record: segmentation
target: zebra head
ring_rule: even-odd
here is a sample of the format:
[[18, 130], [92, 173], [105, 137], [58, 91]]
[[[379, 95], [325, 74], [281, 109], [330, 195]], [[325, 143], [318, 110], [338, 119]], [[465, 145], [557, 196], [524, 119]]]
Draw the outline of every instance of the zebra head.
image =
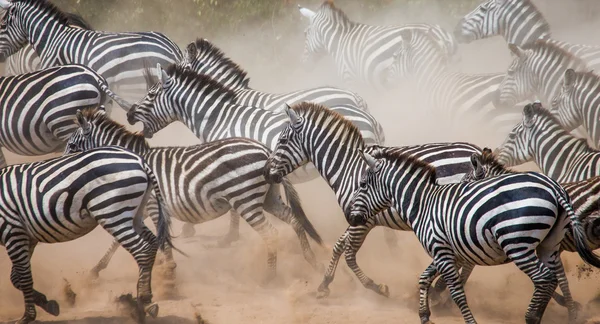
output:
[[494, 153], [497, 157], [499, 163], [508, 167], [522, 164], [531, 161], [534, 153], [531, 141], [532, 133], [539, 118], [538, 117], [536, 111], [538, 109], [543, 109], [538, 101], [534, 103], [526, 105], [523, 110], [523, 121], [515, 126], [501, 145], [496, 149]]
[[[165, 94], [172, 87], [174, 82], [170, 76], [163, 70], [160, 64], [157, 64], [157, 79], [154, 79], [154, 84], [150, 86], [146, 95], [139, 101], [131, 107], [127, 114], [127, 120], [132, 126], [137, 122], [143, 122], [143, 133], [146, 138], [152, 138], [154, 134], [176, 120], [172, 104], [168, 103]], [[152, 82], [152, 73], [146, 70], [147, 82]]]
[[86, 151], [101, 146], [103, 146], [93, 142], [93, 139], [99, 137], [92, 134], [97, 131], [91, 121], [96, 115], [106, 115], [105, 107], [102, 105], [97, 108], [87, 108], [83, 110], [78, 109], [76, 113], [76, 122], [79, 127], [72, 133], [67, 142], [64, 154], [68, 154]]
[[472, 168], [469, 172], [465, 174], [461, 180], [461, 183], [467, 183], [481, 180], [486, 178], [503, 174], [511, 172], [508, 170], [501, 164], [497, 160], [494, 154], [490, 148], [484, 147], [481, 153], [474, 153], [471, 157], [471, 162]]
[[582, 123], [581, 107], [579, 105], [578, 96], [576, 93], [576, 83], [578, 75], [574, 70], [570, 68], [565, 71], [563, 82], [561, 88], [552, 100], [551, 112], [560, 122], [562, 126], [569, 130], [574, 129]]
[[515, 56], [497, 90], [497, 97], [494, 103], [497, 107], [513, 108], [516, 104], [533, 96], [536, 86], [534, 76], [529, 67], [531, 58], [530, 58], [532, 51], [530, 50], [524, 50], [520, 47], [513, 44], [509, 44], [509, 48]]
[[23, 21], [23, 15], [22, 10], [18, 10], [20, 4], [14, 4], [6, 0], [0, 0], [0, 7], [5, 11], [0, 23], [0, 62], [4, 62], [8, 57], [15, 53], [28, 44], [27, 32], [26, 32]]
[[[307, 65], [315, 63], [326, 54], [326, 46], [322, 29], [327, 26], [323, 26], [326, 22], [324, 15], [323, 10], [316, 12], [298, 5], [298, 8], [303, 17], [307, 18], [310, 22], [304, 31], [305, 40], [302, 58], [301, 60], [302, 64]], [[335, 26], [331, 26], [331, 28], [335, 28]]]
[[266, 180], [271, 183], [280, 183], [284, 177], [300, 167], [308, 163], [309, 159], [304, 148], [304, 140], [302, 134], [302, 130], [305, 126], [305, 119], [298, 115], [297, 112], [286, 104], [286, 112], [290, 121], [280, 134], [278, 141], [265, 166], [264, 172]]
[[[486, 167], [483, 163], [482, 158], [482, 154], [478, 153], [473, 153], [470, 159], [472, 169], [464, 175], [460, 182], [463, 183], [467, 183], [484, 179], [486, 176]], [[488, 148], [484, 148], [484, 150], [489, 150]]]
[[507, 0], [489, 0], [479, 4], [476, 8], [461, 19], [455, 28], [454, 35], [460, 43], [469, 43], [473, 41], [501, 34], [500, 33], [501, 29], [500, 25], [503, 21], [500, 16], [502, 12], [500, 8], [508, 2]]
[[351, 200], [345, 213], [346, 219], [351, 226], [358, 226], [366, 224], [369, 219], [383, 210], [392, 206], [392, 201], [384, 181], [384, 176], [383, 165], [385, 161], [375, 158], [369, 154], [360, 150], [362, 156], [367, 165], [367, 169], [363, 173], [359, 186], [353, 194]]

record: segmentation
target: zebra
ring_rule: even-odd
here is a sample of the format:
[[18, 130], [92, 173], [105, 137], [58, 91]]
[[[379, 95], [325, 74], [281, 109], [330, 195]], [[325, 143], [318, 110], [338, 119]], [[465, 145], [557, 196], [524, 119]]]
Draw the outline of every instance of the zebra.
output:
[[432, 257], [433, 261], [419, 277], [420, 298], [419, 315], [422, 323], [430, 323], [429, 289], [433, 280], [440, 274], [449, 287], [452, 298], [459, 308], [466, 323], [477, 323], [469, 308], [458, 268], [463, 265], [476, 265], [491, 266], [512, 262], [523, 272], [528, 275], [534, 284], [534, 292], [525, 317], [527, 323], [540, 323], [547, 305], [558, 284], [567, 300], [569, 312], [569, 322], [574, 323], [577, 316], [577, 311], [571, 296], [559, 252], [559, 245], [567, 231], [568, 225], [572, 226], [577, 251], [584, 261], [600, 268], [600, 260], [587, 245], [584, 226], [575, 214], [564, 189], [556, 182], [543, 174], [532, 172], [502, 175], [471, 183], [460, 183], [441, 186], [436, 184], [435, 167], [404, 153], [382, 151], [372, 154], [361, 152], [368, 166], [361, 179], [359, 187], [352, 196], [346, 216], [351, 225], [362, 225], [386, 208], [396, 208], [413, 230], [427, 253]]
[[[102, 108], [89, 108], [77, 112], [78, 129], [71, 135], [65, 152], [84, 151], [108, 145], [117, 145], [122, 146], [142, 156], [157, 176], [158, 182], [164, 197], [164, 208], [166, 213], [185, 223], [202, 223], [219, 217], [230, 211], [238, 218], [243, 218], [266, 242], [268, 253], [268, 274], [265, 280], [271, 280], [275, 274], [277, 255], [277, 231], [265, 217], [264, 212], [268, 212], [292, 226], [298, 237], [306, 260], [317, 270], [318, 265], [305, 233], [321, 246], [322, 240], [303, 210], [297, 193], [289, 181], [283, 181], [283, 186], [291, 208], [284, 204], [280, 199], [279, 192], [280, 186], [267, 184], [263, 176], [263, 168], [271, 151], [262, 144], [253, 140], [244, 138], [228, 138], [188, 147], [150, 147], [142, 134], [130, 132], [122, 125], [110, 119]], [[94, 275], [105, 268], [118, 245], [114, 243], [108, 253], [93, 270]], [[152, 199], [147, 212], [153, 221], [157, 221], [156, 203]], [[167, 252], [166, 257], [171, 269], [175, 267], [172, 255]]]
[[562, 86], [552, 101], [552, 105], [550, 110], [553, 114], [567, 130], [574, 129], [582, 124], [592, 142], [595, 148], [600, 147], [600, 126], [598, 122], [600, 119], [597, 108], [599, 103], [600, 83], [600, 77], [592, 72], [577, 72], [570, 68], [565, 71]]
[[568, 52], [585, 60], [591, 67], [596, 68], [600, 67], [600, 46], [573, 44], [552, 39], [549, 25], [541, 13], [531, 0], [486, 0], [469, 13], [463, 17], [455, 27], [454, 35], [459, 43], [469, 43], [473, 41], [498, 35], [502, 35], [507, 43], [519, 46], [524, 46], [535, 43], [539, 39], [543, 39]]
[[[205, 39], [197, 39], [186, 47], [183, 60], [178, 64], [197, 73], [210, 75], [214, 79], [235, 91], [237, 104], [265, 109], [277, 112], [281, 112], [285, 104], [292, 104], [304, 101], [308, 101], [322, 104], [340, 113], [363, 129], [368, 128], [373, 124], [376, 128], [376, 143], [384, 145], [385, 135], [381, 124], [370, 114], [365, 100], [357, 94], [353, 92], [332, 87], [321, 87], [278, 94], [273, 94], [252, 89], [249, 86], [249, 79], [246, 72], [230, 59], [216, 46]], [[232, 217], [230, 225], [230, 232], [226, 235], [231, 239], [239, 238], [239, 217]], [[185, 224], [183, 232], [183, 236], [192, 236], [195, 232], [191, 224]], [[150, 78], [146, 83], [154, 85], [156, 81]]]
[[[7, 58], [5, 65], [5, 76], [15, 75], [27, 73], [39, 70], [40, 68], [40, 60], [32, 46], [28, 44], [23, 48]], [[65, 12], [64, 14], [68, 17], [70, 27], [89, 30], [93, 30], [94, 28], [78, 14]]]
[[[0, 146], [15, 154], [34, 156], [63, 151], [66, 142], [70, 134], [77, 127], [73, 119], [77, 109], [93, 105], [104, 103], [108, 96], [124, 107], [132, 106], [116, 95], [109, 89], [105, 79], [88, 67], [76, 64], [70, 64], [50, 68], [16, 76], [0, 77]], [[6, 162], [4, 156], [0, 151], [0, 167], [5, 166]]]
[[[266, 145], [270, 149], [274, 148], [281, 131], [286, 125], [288, 118], [284, 112], [275, 112], [254, 107], [244, 106], [236, 104], [236, 92], [218, 82], [209, 76], [200, 74], [172, 63], [165, 71], [158, 65], [158, 81], [148, 91], [147, 95], [135, 104], [127, 113], [128, 122], [133, 125], [137, 122], [143, 122], [143, 133], [149, 139], [158, 131], [175, 121], [182, 121], [203, 143], [226, 137], [245, 137], [254, 139]], [[365, 121], [359, 124], [363, 136], [369, 144], [378, 144], [377, 130], [376, 126]], [[318, 174], [312, 167], [303, 169], [291, 176], [298, 182], [316, 178]]]
[[[386, 78], [387, 84], [396, 84], [405, 79], [415, 80], [418, 92], [429, 100], [428, 106], [437, 111], [441, 111], [449, 118], [454, 120], [467, 118], [473, 118], [478, 121], [489, 121], [498, 132], [505, 134], [516, 122], [521, 115], [521, 111], [515, 112], [511, 109], [498, 109], [492, 104], [497, 94], [497, 89], [504, 77], [504, 73], [472, 74], [452, 71], [449, 67], [449, 58], [431, 30], [426, 31], [418, 30], [406, 30], [401, 33], [403, 40], [393, 55], [394, 61], [388, 68]], [[502, 129], [507, 129], [503, 133]]]
[[0, 22], [0, 62], [29, 43], [40, 57], [42, 68], [74, 63], [86, 65], [104, 77], [111, 87], [116, 88], [129, 99], [139, 99], [137, 95], [145, 90], [143, 80], [144, 62], [168, 64], [181, 60], [182, 54], [178, 46], [161, 33], [153, 32], [134, 32], [114, 33], [74, 28], [69, 25], [68, 17], [52, 3], [44, 0], [0, 0], [0, 7], [7, 11]]
[[306, 8], [299, 6], [300, 13], [310, 20], [305, 32], [305, 40], [302, 61], [305, 65], [316, 60], [325, 54], [331, 55], [336, 65], [338, 74], [345, 83], [352, 85], [365, 85], [378, 90], [382, 90], [388, 88], [384, 81], [385, 70], [392, 62], [393, 53], [402, 39], [401, 34], [402, 30], [427, 30], [432, 28], [450, 58], [456, 56], [458, 45], [451, 34], [438, 25], [420, 24], [408, 24], [400, 26], [373, 26], [351, 21], [346, 14], [329, 1], [325, 1], [316, 12]]
[[25, 313], [17, 323], [22, 324], [30, 323], [36, 319], [36, 304], [51, 315], [58, 316], [60, 312], [59, 304], [34, 289], [30, 261], [37, 243], [56, 243], [70, 241], [86, 235], [99, 225], [115, 238], [134, 258], [139, 268], [137, 288], [138, 314], [142, 320], [146, 313], [156, 318], [159, 306], [152, 302], [151, 274], [158, 246], [163, 251], [166, 245], [171, 245], [169, 217], [159, 209], [157, 237], [144, 225], [142, 219], [142, 209], [152, 191], [162, 205], [162, 198], [155, 177], [147, 163], [138, 155], [120, 147], [103, 147], [81, 153], [71, 154], [38, 162], [13, 165], [0, 169], [1, 202], [0, 223], [0, 243], [5, 247], [12, 262], [11, 283], [24, 294]]
[[[291, 173], [297, 168], [311, 161], [334, 192], [340, 206], [344, 211], [349, 205], [350, 195], [358, 185], [358, 180], [366, 166], [355, 150], [362, 149], [366, 151], [379, 150], [389, 150], [406, 152], [438, 166], [438, 174], [442, 183], [458, 182], [466, 172], [470, 171], [470, 155], [481, 150], [477, 146], [467, 143], [440, 143], [392, 148], [388, 148], [377, 145], [367, 146], [356, 126], [351, 123], [338, 113], [316, 104], [304, 102], [292, 106], [286, 110], [289, 116], [290, 122], [280, 135], [278, 143], [265, 167], [265, 178], [270, 182], [278, 183], [285, 176]], [[366, 288], [384, 296], [389, 296], [389, 288], [383, 284], [376, 284], [362, 272], [356, 261], [356, 253], [373, 227], [382, 226], [396, 230], [411, 230], [394, 211], [389, 209], [363, 226], [349, 227], [334, 245], [333, 256], [322, 283], [318, 289], [318, 298], [328, 297], [330, 292], [328, 286], [332, 282], [341, 253], [345, 252], [346, 262]]]
[[590, 147], [585, 140], [577, 138], [567, 132], [555, 117], [539, 103], [525, 106], [523, 110], [523, 120], [513, 128], [505, 140], [494, 152], [499, 162], [507, 167], [519, 165], [533, 160], [544, 173], [560, 183], [567, 183], [585, 180], [600, 175], [600, 151]]
[[[590, 248], [594, 250], [600, 248], [600, 217], [597, 212], [600, 205], [600, 176], [596, 176], [585, 180], [568, 183], [560, 183], [570, 197], [575, 213], [584, 224], [585, 232]], [[479, 153], [474, 153], [471, 159], [472, 167], [471, 171], [465, 174], [461, 182], [467, 183], [484, 179], [490, 177], [517, 172], [506, 167], [498, 162], [491, 149], [486, 147]], [[575, 244], [573, 238], [572, 233], [569, 231], [561, 243], [561, 251], [576, 252]], [[566, 306], [565, 302], [563, 297], [556, 293], [552, 296], [560, 305]], [[441, 291], [441, 284], [435, 287]], [[576, 303], [578, 308], [582, 308], [580, 304]]]

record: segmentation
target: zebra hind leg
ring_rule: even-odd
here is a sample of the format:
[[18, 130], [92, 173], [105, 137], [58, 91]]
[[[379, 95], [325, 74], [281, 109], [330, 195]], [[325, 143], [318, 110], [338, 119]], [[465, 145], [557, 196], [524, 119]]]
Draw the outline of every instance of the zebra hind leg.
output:
[[115, 239], [112, 243], [109, 249], [96, 265], [90, 270], [90, 274], [89, 275], [92, 280], [98, 279], [100, 271], [105, 270], [108, 265], [110, 261], [116, 252], [120, 245], [119, 241]]
[[230, 224], [228, 232], [225, 236], [221, 236], [213, 237], [217, 239], [216, 243], [204, 244], [205, 248], [225, 248], [230, 247], [233, 242], [239, 240], [239, 223], [241, 217], [238, 213], [231, 209], [230, 214]]
[[[445, 281], [441, 278], [436, 281], [436, 283], [429, 292], [430, 294], [431, 301], [438, 305], [449, 306], [450, 300], [449, 295], [447, 300], [445, 297], [443, 300], [441, 295], [445, 290], [447, 286]], [[464, 264], [460, 271], [460, 275], [461, 281], [464, 286], [468, 280], [475, 266], [471, 264]]]
[[429, 292], [433, 281], [439, 274], [436, 268], [434, 263], [431, 263], [421, 275], [419, 281], [419, 316], [422, 324], [431, 324], [430, 320], [431, 312], [429, 305]]
[[348, 228], [348, 235], [346, 239], [345, 256], [347, 265], [349, 266], [365, 288], [372, 290], [378, 294], [389, 298], [389, 289], [387, 285], [383, 284], [377, 284], [367, 276], [364, 273], [357, 264], [356, 257], [358, 251], [361, 247], [371, 229], [376, 225], [370, 220], [365, 226], [353, 226]]
[[324, 271], [324, 266], [316, 261], [315, 255], [310, 245], [305, 231], [297, 219], [293, 216], [291, 208], [284, 204], [279, 195], [274, 196], [274, 190], [269, 190], [266, 198], [264, 207], [267, 212], [272, 214], [279, 219], [292, 226], [300, 242], [301, 247], [305, 260], [317, 271], [321, 273]]
[[[449, 288], [451, 297], [460, 310], [466, 324], [477, 324], [468, 305], [467, 300], [461, 280], [457, 265], [450, 257], [448, 253], [440, 252], [444, 257], [443, 261], [441, 261], [434, 259], [435, 266], [445, 281]], [[431, 322], [428, 321], [424, 323], [422, 319], [422, 324]]]
[[348, 233], [348, 228], [336, 242], [333, 247], [333, 254], [328, 267], [324, 275], [323, 281], [319, 286], [317, 290], [317, 298], [320, 299], [328, 297], [330, 293], [329, 284], [333, 281], [337, 266], [339, 262], [340, 257], [345, 249], [346, 244], [347, 244], [346, 240]]
[[553, 272], [557, 279], [560, 288], [564, 296], [560, 296], [556, 291], [553, 291], [553, 297], [557, 295], [561, 297], [564, 304], [563, 306], [567, 307], [569, 316], [569, 323], [575, 323], [578, 316], [578, 307], [577, 303], [573, 299], [570, 290], [564, 267], [561, 260], [559, 251], [554, 251], [554, 253], [545, 253], [538, 250], [538, 254], [543, 263]]
[[262, 283], [263, 286], [269, 285], [276, 276], [277, 258], [278, 230], [266, 219], [262, 209], [246, 210], [243, 209], [234, 211], [239, 214], [254, 230], [258, 232], [265, 242], [267, 249], [267, 273]]

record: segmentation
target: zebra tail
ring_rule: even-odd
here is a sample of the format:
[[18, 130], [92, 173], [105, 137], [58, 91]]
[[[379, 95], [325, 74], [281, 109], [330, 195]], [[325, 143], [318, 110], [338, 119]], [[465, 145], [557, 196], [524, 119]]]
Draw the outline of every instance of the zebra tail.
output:
[[148, 164], [144, 162], [144, 167], [147, 174], [153, 186], [155, 196], [157, 200], [158, 218], [156, 229], [157, 233], [157, 239], [159, 248], [163, 251], [168, 244], [171, 248], [183, 255], [188, 257], [190, 256], [180, 250], [172, 244], [172, 237], [170, 233], [171, 229], [171, 222], [170, 217], [168, 213], [164, 213], [163, 209], [164, 203], [160, 189], [154, 173]]
[[132, 104], [128, 102], [110, 90], [109, 86], [105, 80], [100, 78], [97, 81], [102, 91], [106, 93], [109, 97], [125, 110], [127, 112], [131, 109], [132, 105]]
[[323, 243], [322, 239], [306, 215], [301, 205], [300, 199], [298, 194], [292, 184], [288, 179], [284, 177], [282, 182], [283, 184], [284, 191], [291, 209], [294, 216], [299, 222], [303, 228], [312, 239], [322, 247], [323, 247]]
[[566, 193], [563, 188], [562, 195], [558, 195], [560, 203], [567, 214], [571, 221], [571, 222], [576, 249], [581, 258], [587, 263], [595, 267], [600, 268], [600, 259], [598, 255], [593, 252], [589, 245], [586, 237], [585, 230], [584, 226], [580, 219], [575, 213], [571, 204], [564, 198], [569, 196]]

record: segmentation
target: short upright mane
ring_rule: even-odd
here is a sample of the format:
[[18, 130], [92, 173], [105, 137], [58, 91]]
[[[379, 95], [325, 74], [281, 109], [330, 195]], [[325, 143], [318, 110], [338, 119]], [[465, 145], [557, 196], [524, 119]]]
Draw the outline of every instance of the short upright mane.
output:
[[585, 81], [583, 82], [592, 81], [589, 83], [596, 84], [600, 84], [600, 76], [598, 75], [593, 71], [584, 71], [586, 72], [581, 71], [579, 72], [575, 71], [576, 79], [581, 80]]
[[65, 25], [69, 25], [70, 21], [70, 17], [60, 9], [52, 3], [48, 1], [44, 0], [14, 0], [11, 2], [15, 5], [22, 3], [28, 5], [33, 6], [44, 12], [48, 13], [48, 15], [58, 20], [61, 24]]
[[342, 144], [352, 149], [360, 148], [364, 148], [365, 145], [364, 140], [360, 131], [355, 125], [339, 113], [328, 108], [322, 105], [309, 102], [302, 102], [297, 104], [292, 105], [291, 109], [292, 109], [301, 117], [312, 120], [318, 120], [331, 119], [332, 121], [330, 125], [334, 123], [340, 124], [343, 129], [341, 131], [336, 129], [335, 132], [341, 134], [349, 134], [345, 137], [347, 142]]
[[228, 71], [231, 71], [238, 79], [242, 79], [241, 83], [243, 87], [248, 87], [250, 80], [246, 73], [237, 63], [233, 62], [230, 58], [226, 57], [223, 51], [212, 43], [205, 39], [198, 39], [195, 41], [195, 45], [198, 50], [198, 54], [197, 57], [207, 56], [217, 61], [222, 65], [226, 67]]
[[513, 172], [513, 171], [507, 168], [497, 160], [496, 156], [492, 153], [491, 152], [487, 152], [484, 150], [481, 154], [481, 161], [482, 165], [488, 165], [490, 168], [498, 170], [502, 170], [506, 172]]
[[[552, 55], [556, 55], [560, 57], [564, 60], [572, 61], [576, 62], [579, 66], [583, 68], [587, 67], [587, 63], [585, 61], [569, 52], [558, 46], [557, 44], [553, 43], [551, 39], [539, 39], [532, 43], [522, 47], [527, 50], [532, 50], [535, 52], [544, 51], [549, 53]], [[560, 62], [556, 64], [561, 64]]]
[[435, 167], [428, 163], [424, 161], [420, 160], [409, 154], [404, 152], [400, 152], [395, 150], [382, 150], [375, 154], [374, 157], [380, 159], [384, 159], [389, 160], [395, 163], [405, 163], [413, 166], [424, 171], [425, 174], [434, 185], [437, 180], [436, 171]]
[[320, 10], [324, 11], [330, 14], [331, 17], [337, 22], [348, 28], [352, 28], [356, 23], [351, 20], [342, 10], [336, 7], [333, 3], [333, 1], [326, 1], [321, 5]]
[[117, 129], [121, 133], [123, 133], [130, 137], [134, 138], [135, 142], [139, 142], [147, 146], [147, 143], [144, 136], [142, 132], [133, 132], [129, 130], [123, 125], [115, 121], [109, 117], [105, 113], [101, 113], [99, 107], [88, 107], [81, 110], [84, 119], [97, 125], [103, 124], [107, 126], [110, 130]]
[[166, 71], [169, 76], [179, 81], [187, 84], [187, 86], [195, 86], [202, 89], [208, 93], [213, 93], [218, 96], [222, 96], [222, 99], [228, 101], [233, 101], [237, 98], [235, 92], [231, 89], [215, 80], [208, 75], [196, 73], [176, 64], [171, 64], [167, 67]]

